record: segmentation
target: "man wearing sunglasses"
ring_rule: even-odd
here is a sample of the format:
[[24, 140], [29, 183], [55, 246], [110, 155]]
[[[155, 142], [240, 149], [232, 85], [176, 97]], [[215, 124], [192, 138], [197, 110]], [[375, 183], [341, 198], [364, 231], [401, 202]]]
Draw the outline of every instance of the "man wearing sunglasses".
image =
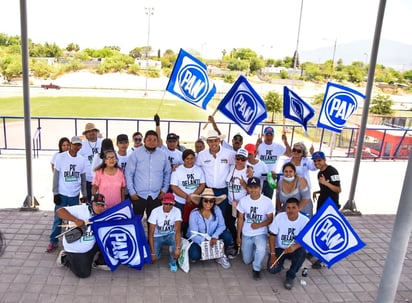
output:
[[131, 149], [133, 151], [139, 147], [143, 146], [143, 134], [141, 132], [137, 131], [132, 135], [133, 141], [133, 145]]

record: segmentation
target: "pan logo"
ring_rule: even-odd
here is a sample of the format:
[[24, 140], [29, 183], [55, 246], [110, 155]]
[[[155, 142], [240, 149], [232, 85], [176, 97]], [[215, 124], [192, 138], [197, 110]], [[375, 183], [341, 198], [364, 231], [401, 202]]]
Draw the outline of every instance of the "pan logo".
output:
[[342, 128], [348, 119], [358, 107], [358, 102], [354, 95], [349, 93], [340, 91], [331, 95], [326, 101], [325, 108], [325, 116], [327, 120], [333, 127], [338, 128]]
[[238, 90], [233, 96], [233, 102], [231, 103], [232, 109], [231, 111], [237, 120], [244, 124], [251, 124], [255, 120], [258, 110], [256, 101], [252, 94], [248, 91], [244, 90]]
[[209, 86], [208, 77], [205, 71], [197, 65], [193, 64], [187, 64], [180, 70], [177, 76], [179, 86], [183, 95], [189, 100], [193, 102], [197, 102], [206, 96], [209, 90]]
[[126, 264], [130, 263], [138, 252], [138, 249], [134, 240], [133, 239], [135, 238], [130, 231], [126, 228], [117, 226], [111, 229], [105, 235], [102, 240], [103, 245], [106, 249], [106, 253], [113, 259], [120, 261], [120, 263]]
[[342, 219], [336, 216], [329, 214], [324, 217], [316, 223], [313, 227], [312, 242], [315, 248], [322, 254], [333, 253], [337, 253], [342, 252], [346, 250], [349, 243], [349, 232], [347, 228]]
[[293, 111], [298, 117], [299, 119], [303, 121], [304, 119], [304, 109], [301, 102], [300, 102], [295, 98], [292, 95], [290, 98], [290, 104]]

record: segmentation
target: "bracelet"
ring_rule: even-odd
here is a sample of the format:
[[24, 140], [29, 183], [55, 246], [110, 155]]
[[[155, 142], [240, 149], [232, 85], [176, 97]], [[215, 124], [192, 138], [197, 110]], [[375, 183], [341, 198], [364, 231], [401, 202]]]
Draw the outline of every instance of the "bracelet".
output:
[[152, 256], [156, 256], [156, 254], [151, 254]]
[[180, 250], [182, 248], [179, 247], [174, 248]]
[[270, 252], [270, 255], [276, 255], [276, 253], [272, 252]]

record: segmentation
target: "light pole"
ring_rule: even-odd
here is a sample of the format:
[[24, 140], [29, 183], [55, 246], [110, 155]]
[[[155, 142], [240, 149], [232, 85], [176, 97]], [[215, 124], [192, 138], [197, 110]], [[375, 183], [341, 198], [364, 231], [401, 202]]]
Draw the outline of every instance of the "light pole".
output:
[[332, 78], [334, 72], [335, 62], [336, 49], [337, 43], [337, 38], [335, 38], [335, 40], [333, 50], [332, 63], [331, 78]]
[[[301, 0], [300, 14], [299, 19], [298, 29], [297, 38], [296, 47], [294, 55], [294, 59], [293, 66], [294, 74], [296, 71], [296, 70], [298, 59], [298, 51], [300, 36], [301, 23], [303, 10], [303, 0]], [[294, 77], [293, 78], [294, 80]]]
[[152, 7], [145, 7], [145, 13], [148, 17], [148, 33], [147, 37], [146, 56], [146, 72], [145, 91], [144, 96], [147, 96], [148, 94], [147, 90], [148, 84], [148, 80], [149, 62], [149, 57], [148, 57], [150, 41], [150, 31], [151, 15], [155, 14], [154, 13], [154, 8]]

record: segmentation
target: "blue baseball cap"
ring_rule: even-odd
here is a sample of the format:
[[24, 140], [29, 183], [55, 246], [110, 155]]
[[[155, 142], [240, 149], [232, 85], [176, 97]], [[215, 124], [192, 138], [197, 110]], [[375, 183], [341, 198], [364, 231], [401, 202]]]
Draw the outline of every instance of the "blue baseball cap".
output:
[[268, 134], [274, 134], [275, 131], [274, 131], [273, 127], [269, 126], [264, 129], [264, 133], [265, 135]]
[[311, 160], [318, 159], [325, 159], [325, 154], [321, 151], [317, 151], [313, 153], [311, 158], [313, 159]]

